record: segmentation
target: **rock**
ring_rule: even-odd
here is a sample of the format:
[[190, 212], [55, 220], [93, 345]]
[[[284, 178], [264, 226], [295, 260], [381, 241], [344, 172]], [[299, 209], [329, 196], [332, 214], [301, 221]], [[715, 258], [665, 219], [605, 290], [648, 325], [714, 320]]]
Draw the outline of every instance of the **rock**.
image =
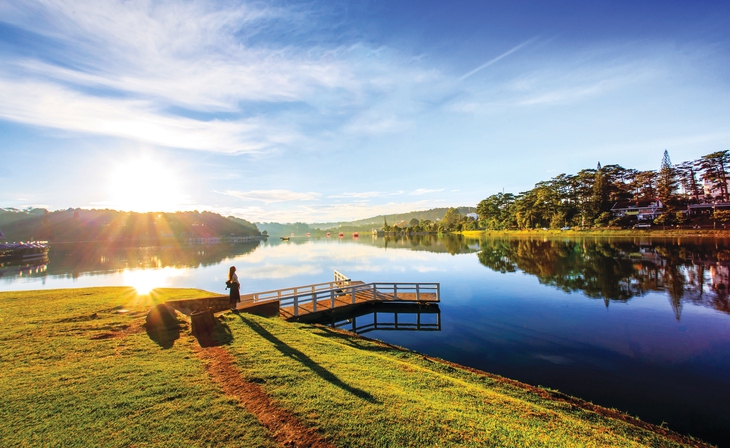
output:
[[145, 325], [147, 329], [168, 329], [179, 328], [179, 323], [175, 315], [175, 310], [165, 304], [158, 304], [147, 313]]

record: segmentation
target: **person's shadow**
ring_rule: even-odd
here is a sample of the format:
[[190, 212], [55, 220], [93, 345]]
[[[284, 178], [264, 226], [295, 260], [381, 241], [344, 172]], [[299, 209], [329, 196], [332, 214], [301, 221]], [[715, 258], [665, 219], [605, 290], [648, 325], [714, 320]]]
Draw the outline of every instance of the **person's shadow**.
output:
[[276, 349], [284, 355], [293, 359], [310, 369], [320, 377], [337, 387], [369, 402], [374, 403], [379, 403], [370, 393], [347, 384], [342, 381], [335, 375], [315, 362], [305, 354], [289, 346], [268, 331], [262, 326], [256, 322], [246, 318], [243, 314], [238, 317], [254, 331], [262, 337], [272, 343]]

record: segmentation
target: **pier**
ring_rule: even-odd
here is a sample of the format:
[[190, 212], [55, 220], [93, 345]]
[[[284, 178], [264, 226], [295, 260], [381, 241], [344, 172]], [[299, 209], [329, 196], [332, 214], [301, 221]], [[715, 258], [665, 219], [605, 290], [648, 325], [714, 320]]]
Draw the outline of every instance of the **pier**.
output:
[[310, 321], [321, 315], [369, 304], [386, 303], [407, 303], [424, 305], [435, 304], [440, 301], [440, 283], [386, 282], [365, 283], [361, 281], [355, 281], [334, 270], [334, 281], [247, 294], [242, 294], [238, 309], [242, 311], [273, 302], [278, 302], [279, 316], [290, 321], [306, 320]]

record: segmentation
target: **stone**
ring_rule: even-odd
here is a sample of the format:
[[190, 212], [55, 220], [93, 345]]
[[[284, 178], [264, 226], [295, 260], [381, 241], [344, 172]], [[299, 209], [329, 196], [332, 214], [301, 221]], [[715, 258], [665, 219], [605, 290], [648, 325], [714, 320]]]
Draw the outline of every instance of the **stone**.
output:
[[175, 315], [175, 310], [172, 308], [164, 304], [158, 304], [147, 313], [145, 326], [149, 329], [168, 329], [179, 328], [179, 323]]

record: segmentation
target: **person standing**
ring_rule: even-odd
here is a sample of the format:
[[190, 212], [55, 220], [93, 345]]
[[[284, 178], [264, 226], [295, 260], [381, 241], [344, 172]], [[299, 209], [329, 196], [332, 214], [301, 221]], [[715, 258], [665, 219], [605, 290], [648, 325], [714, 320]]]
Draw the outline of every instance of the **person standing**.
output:
[[240, 283], [237, 275], [235, 266], [231, 266], [229, 270], [228, 279], [229, 280], [225, 283], [230, 290], [230, 294], [229, 299], [230, 303], [230, 307], [232, 311], [237, 311], [237, 305], [240, 301]]

